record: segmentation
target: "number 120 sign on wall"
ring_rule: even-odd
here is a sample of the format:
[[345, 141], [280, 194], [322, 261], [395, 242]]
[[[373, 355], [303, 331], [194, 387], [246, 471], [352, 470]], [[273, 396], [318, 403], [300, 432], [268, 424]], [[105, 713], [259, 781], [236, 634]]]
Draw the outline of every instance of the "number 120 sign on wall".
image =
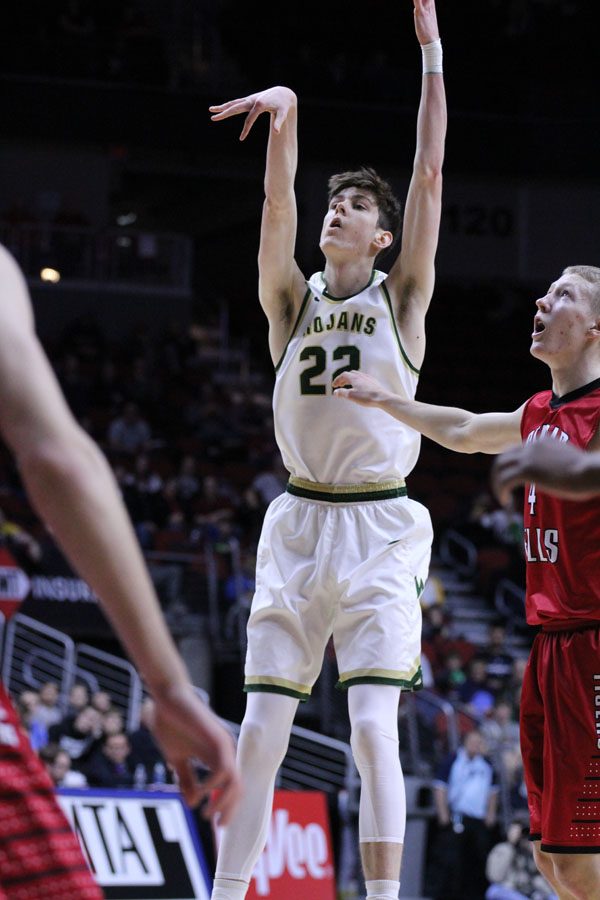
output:
[[313, 900], [335, 900], [335, 882], [331, 839], [325, 795], [318, 792], [299, 792], [278, 790], [275, 794], [272, 816], [265, 848], [255, 867], [246, 900], [305, 900], [309, 897]]

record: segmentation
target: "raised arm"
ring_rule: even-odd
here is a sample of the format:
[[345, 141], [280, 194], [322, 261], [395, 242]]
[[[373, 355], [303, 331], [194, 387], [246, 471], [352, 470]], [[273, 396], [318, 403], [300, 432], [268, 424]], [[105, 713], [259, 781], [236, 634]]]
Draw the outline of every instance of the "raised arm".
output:
[[442, 67], [442, 53], [434, 0], [414, 0], [414, 14], [416, 34], [423, 51], [423, 72], [422, 91], [417, 123], [417, 138], [413, 172], [406, 201], [400, 253], [391, 270], [387, 283], [393, 298], [407, 351], [416, 365], [420, 365], [424, 351], [424, 318], [433, 293], [435, 273], [434, 264], [441, 218], [442, 168], [447, 121], [446, 103]]
[[[47, 359], [36, 336], [26, 285], [12, 257], [0, 246], [0, 432], [14, 454], [32, 504], [56, 538], [67, 557], [100, 598], [103, 607], [142, 676], [156, 704], [156, 734], [168, 760], [177, 771], [184, 797], [195, 805], [214, 786], [222, 789], [216, 808], [229, 820], [241, 791], [231, 737], [218, 720], [195, 693], [163, 619], [157, 599], [116, 484], [103, 454], [72, 417]], [[192, 764], [193, 757], [201, 759], [213, 773], [208, 785], [199, 785]]]
[[211, 108], [212, 120], [216, 121], [247, 112], [241, 136], [242, 141], [246, 137], [259, 115], [266, 112], [270, 114], [270, 121], [264, 185], [265, 189], [259, 255], [259, 299], [269, 322], [269, 345], [274, 362], [278, 362], [283, 352], [306, 288], [304, 278], [294, 258], [297, 224], [297, 212], [294, 187], [298, 153], [297, 144], [297, 98], [289, 88], [279, 86]]
[[362, 372], [352, 371], [340, 374], [332, 383], [337, 398], [380, 409], [444, 447], [458, 452], [469, 453], [481, 452], [495, 454], [519, 443], [522, 408], [510, 413], [494, 413], [476, 414], [462, 409], [435, 405], [402, 399], [388, 391], [373, 377]]
[[503, 454], [495, 461], [492, 471], [492, 484], [495, 493], [501, 503], [509, 503], [511, 492], [517, 487], [526, 483], [535, 483], [537, 488], [547, 493], [566, 499], [589, 499], [600, 494], [600, 443], [597, 436], [589, 453], [566, 443], [550, 439], [533, 442], [510, 450]]

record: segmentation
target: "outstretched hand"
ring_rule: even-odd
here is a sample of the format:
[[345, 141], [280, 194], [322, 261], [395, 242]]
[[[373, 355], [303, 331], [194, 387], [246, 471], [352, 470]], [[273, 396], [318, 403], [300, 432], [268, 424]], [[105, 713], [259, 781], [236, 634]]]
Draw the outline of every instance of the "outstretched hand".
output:
[[[233, 816], [242, 792], [240, 776], [236, 767], [234, 742], [232, 737], [208, 706], [198, 697], [190, 684], [171, 692], [167, 698], [157, 699], [154, 704], [152, 730], [169, 765], [177, 775], [180, 790], [188, 806], [195, 807], [204, 799], [209, 800], [204, 814], [208, 817], [218, 815], [220, 825], [227, 825]], [[195, 762], [201, 762], [211, 774], [201, 782], [195, 768]]]
[[367, 406], [379, 406], [388, 394], [377, 379], [363, 372], [352, 370], [341, 373], [334, 379], [332, 385], [335, 397], [351, 400], [360, 405]]
[[414, 0], [414, 14], [416, 34], [420, 44], [423, 45], [430, 43], [439, 39], [439, 31], [436, 12], [435, 0]]
[[233, 116], [247, 113], [240, 136], [242, 141], [246, 138], [258, 116], [265, 112], [271, 113], [274, 132], [279, 133], [290, 111], [297, 103], [296, 95], [287, 87], [277, 86], [244, 97], [229, 101], [220, 105], [209, 106], [212, 121], [220, 121]]

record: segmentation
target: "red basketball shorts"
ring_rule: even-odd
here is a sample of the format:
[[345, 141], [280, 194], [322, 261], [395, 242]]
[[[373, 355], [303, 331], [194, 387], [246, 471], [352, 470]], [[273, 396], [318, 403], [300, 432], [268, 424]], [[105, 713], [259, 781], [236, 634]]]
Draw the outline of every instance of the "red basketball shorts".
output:
[[600, 853], [600, 626], [577, 631], [540, 633], [536, 637], [524, 677], [521, 704], [521, 743], [530, 817], [531, 840], [540, 840], [543, 851], [559, 853]]
[[81, 851], [79, 844], [55, 798], [53, 786], [44, 768], [20, 728], [17, 716], [4, 689], [0, 684], [0, 900], [102, 900], [103, 893], [92, 878]]

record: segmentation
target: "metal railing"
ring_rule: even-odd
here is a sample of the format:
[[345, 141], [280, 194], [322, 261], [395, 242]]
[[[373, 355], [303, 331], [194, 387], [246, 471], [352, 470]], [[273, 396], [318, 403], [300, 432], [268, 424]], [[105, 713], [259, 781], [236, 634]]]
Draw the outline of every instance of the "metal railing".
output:
[[508, 578], [501, 578], [497, 584], [494, 595], [494, 602], [497, 610], [501, 614], [508, 624], [509, 631], [513, 632], [515, 624], [522, 626], [526, 626], [525, 609], [525, 590]]
[[435, 718], [440, 715], [445, 719], [445, 725], [443, 730], [447, 739], [447, 748], [450, 753], [457, 751], [460, 741], [460, 733], [457, 718], [457, 712], [453, 704], [428, 689], [425, 689], [418, 692], [413, 695], [416, 709], [422, 712], [424, 716], [427, 720], [431, 720], [431, 715]]
[[67, 635], [20, 613], [14, 616], [6, 626], [2, 660], [2, 676], [5, 687], [15, 697], [26, 689], [38, 690], [45, 682], [54, 681], [59, 685], [59, 704], [63, 711], [67, 709], [69, 692], [74, 683], [80, 681], [86, 684], [90, 691], [105, 690], [109, 693], [115, 706], [122, 712], [127, 729], [134, 730], [138, 725], [143, 692], [142, 682], [136, 670], [128, 661], [85, 644], [77, 644]]
[[2, 675], [5, 688], [15, 696], [27, 689], [37, 690], [44, 682], [53, 681], [59, 685], [61, 704], [65, 705], [72, 682], [75, 654], [75, 645], [71, 638], [57, 630], [20, 613], [13, 616], [6, 627], [3, 656]]
[[62, 225], [50, 223], [12, 224], [0, 221], [0, 241], [8, 247], [18, 260], [27, 278], [38, 286], [43, 283], [39, 275], [43, 269], [59, 272], [61, 286], [73, 288], [93, 286], [95, 290], [112, 291], [130, 290], [146, 293], [158, 294], [188, 295], [191, 289], [191, 269], [192, 251], [190, 239], [183, 235], [146, 232], [124, 229], [98, 229], [88, 226]]
[[[354, 810], [358, 810], [358, 796], [360, 781], [349, 744], [293, 724], [291, 729], [289, 745], [277, 777], [277, 786], [292, 790], [317, 790], [336, 795], [339, 790], [345, 790], [349, 799], [349, 807]], [[233, 733], [237, 738], [241, 727], [238, 723], [227, 722]]]
[[91, 693], [100, 690], [105, 691], [110, 695], [113, 705], [123, 714], [126, 730], [133, 731], [138, 727], [143, 696], [143, 686], [139, 675], [133, 665], [126, 660], [100, 650], [86, 644], [77, 644], [75, 648], [75, 657], [72, 672], [72, 682], [79, 681], [86, 683]]
[[470, 577], [474, 574], [477, 568], [477, 549], [472, 541], [462, 535], [454, 529], [450, 528], [445, 531], [440, 539], [439, 555], [444, 564], [454, 569], [463, 576]]

